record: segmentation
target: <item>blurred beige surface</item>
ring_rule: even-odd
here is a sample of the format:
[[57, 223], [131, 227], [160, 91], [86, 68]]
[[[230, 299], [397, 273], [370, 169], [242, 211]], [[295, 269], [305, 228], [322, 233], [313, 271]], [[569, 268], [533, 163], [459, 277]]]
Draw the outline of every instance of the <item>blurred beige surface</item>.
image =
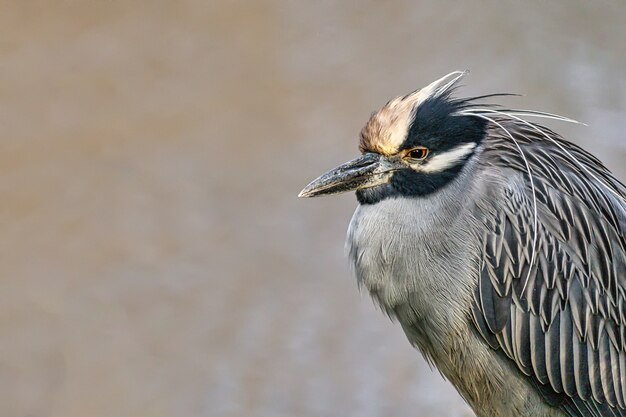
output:
[[470, 68], [464, 94], [510, 91], [527, 94], [508, 103], [567, 115], [590, 124], [586, 127], [549, 125], [600, 156], [624, 181], [626, 149], [626, 6], [621, 2], [392, 2], [69, 1], [3, 1], [0, 5], [0, 333], [0, 415], [9, 417], [400, 416], [461, 416], [467, 410], [455, 392], [409, 347], [400, 329], [377, 311], [366, 295], [359, 295], [343, 254], [344, 234], [355, 203], [353, 196], [304, 201], [294, 198], [302, 186], [322, 171], [355, 155], [358, 131], [371, 112], [390, 98], [414, 89], [452, 70]]

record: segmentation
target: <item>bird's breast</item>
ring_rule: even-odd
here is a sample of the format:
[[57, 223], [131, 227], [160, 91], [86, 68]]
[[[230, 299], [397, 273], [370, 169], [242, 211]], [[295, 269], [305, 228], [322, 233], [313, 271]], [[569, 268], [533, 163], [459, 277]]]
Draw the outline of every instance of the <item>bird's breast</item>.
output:
[[433, 208], [437, 205], [419, 198], [397, 198], [385, 200], [373, 205], [360, 205], [355, 212], [348, 231], [347, 244], [350, 260], [360, 284], [366, 287], [373, 297], [385, 310], [394, 315], [400, 314], [397, 310], [410, 307], [418, 316], [428, 316], [447, 307], [451, 314], [456, 314], [461, 310], [469, 310], [473, 285], [476, 281], [477, 267], [477, 241], [471, 214], [459, 204], [450, 203], [448, 207]]
[[360, 205], [355, 212], [348, 231], [347, 244], [350, 259], [359, 283], [367, 289], [380, 306], [400, 323], [410, 342], [451, 381], [480, 416], [547, 415], [553, 414], [521, 414], [530, 398], [537, 403], [541, 402], [519, 378], [507, 378], [508, 367], [478, 335], [471, 320], [471, 304], [478, 277], [478, 239], [475, 227], [476, 222], [469, 210], [451, 201], [447, 209], [435, 210], [431, 201], [427, 207], [423, 201], [397, 198], [385, 200], [373, 205]]

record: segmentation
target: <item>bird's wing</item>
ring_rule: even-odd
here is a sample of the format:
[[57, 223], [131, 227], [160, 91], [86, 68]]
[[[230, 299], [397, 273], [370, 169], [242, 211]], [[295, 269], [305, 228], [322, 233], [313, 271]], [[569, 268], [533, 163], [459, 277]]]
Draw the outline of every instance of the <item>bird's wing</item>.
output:
[[[555, 402], [568, 416], [626, 416], [626, 188], [596, 159], [581, 149], [563, 140], [546, 128], [501, 121], [525, 154], [526, 162], [509, 136], [500, 127], [490, 126], [483, 163], [506, 173], [507, 179], [494, 194], [477, 205], [477, 215], [483, 226], [483, 254], [474, 301], [473, 318], [478, 331], [490, 345], [510, 358], [546, 398]], [[537, 233], [533, 252], [535, 200], [537, 215]], [[529, 179], [527, 163], [532, 173], [533, 183]]]

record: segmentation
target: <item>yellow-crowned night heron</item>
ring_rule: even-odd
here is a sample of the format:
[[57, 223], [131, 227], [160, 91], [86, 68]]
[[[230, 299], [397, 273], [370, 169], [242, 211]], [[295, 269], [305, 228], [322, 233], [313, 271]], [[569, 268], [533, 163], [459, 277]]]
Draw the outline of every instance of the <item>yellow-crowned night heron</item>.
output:
[[358, 280], [389, 315], [398, 320], [411, 343], [450, 380], [479, 417], [626, 416], [626, 187], [596, 158], [545, 127], [525, 120], [531, 116], [573, 121], [547, 113], [480, 105], [479, 100], [496, 95], [458, 99], [451, 94], [463, 73], [456, 71], [413, 93], [392, 100], [370, 118], [361, 133], [359, 157], [332, 170], [310, 183], [299, 196], [309, 197], [355, 190], [359, 204], [348, 229], [347, 247]]

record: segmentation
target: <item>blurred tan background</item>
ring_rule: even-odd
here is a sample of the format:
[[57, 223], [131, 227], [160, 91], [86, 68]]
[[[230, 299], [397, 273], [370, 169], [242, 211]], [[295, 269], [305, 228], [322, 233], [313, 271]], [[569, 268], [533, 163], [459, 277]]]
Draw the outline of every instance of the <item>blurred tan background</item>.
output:
[[295, 195], [313, 176], [356, 155], [357, 134], [370, 113], [391, 97], [416, 89], [454, 69], [471, 69], [463, 94], [509, 91], [527, 94], [506, 103], [563, 114], [588, 123], [588, 127], [548, 124], [601, 157], [624, 181], [626, 149], [626, 5], [620, 1], [525, 2], [315, 1], [14, 1], [0, 2], [0, 415], [8, 417], [61, 417], [418, 416], [463, 416], [467, 410], [458, 396], [410, 347], [399, 328], [378, 312], [365, 294], [359, 295], [343, 252], [344, 234], [356, 201], [353, 196], [301, 201]]

